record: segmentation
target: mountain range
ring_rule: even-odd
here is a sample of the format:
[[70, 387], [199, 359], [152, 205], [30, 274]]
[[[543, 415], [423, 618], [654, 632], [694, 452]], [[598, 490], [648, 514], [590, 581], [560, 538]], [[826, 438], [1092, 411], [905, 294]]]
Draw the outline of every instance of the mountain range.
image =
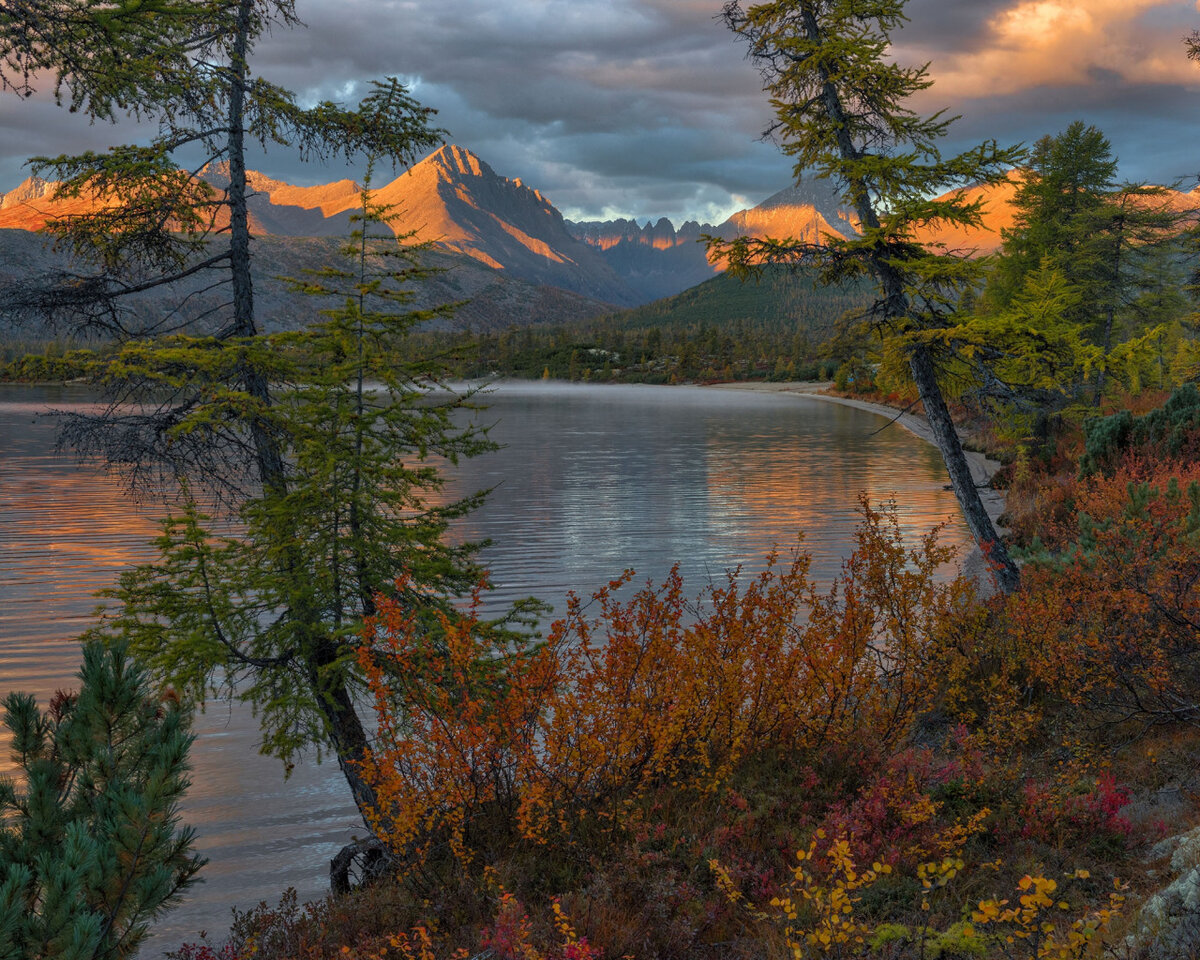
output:
[[[707, 259], [701, 236], [791, 237], [815, 241], [825, 232], [852, 237], [857, 225], [826, 181], [810, 180], [786, 189], [716, 225], [688, 221], [677, 228], [666, 218], [640, 225], [632, 220], [570, 222], [535, 188], [500, 175], [478, 156], [459, 146], [445, 145], [388, 183], [371, 189], [374, 202], [392, 208], [398, 233], [415, 241], [431, 241], [439, 252], [438, 263], [450, 270], [438, 293], [457, 288], [482, 302], [474, 304], [471, 322], [486, 327], [592, 316], [614, 307], [631, 307], [676, 294], [708, 279], [719, 271]], [[252, 231], [273, 239], [260, 247], [266, 281], [279, 274], [295, 275], [313, 257], [331, 254], [336, 247], [298, 239], [345, 237], [353, 214], [362, 204], [362, 187], [348, 179], [306, 188], [250, 173]], [[30, 233], [55, 218], [115, 204], [114, 197], [59, 198], [56, 184], [31, 178], [0, 198], [0, 281], [35, 267], [40, 256], [28, 250]], [[989, 253], [1000, 245], [1000, 229], [1012, 225], [1015, 179], [995, 186], [967, 188], [968, 198], [985, 200], [983, 222], [978, 228], [931, 230], [924, 239], [958, 249]], [[286, 312], [305, 307], [280, 294], [272, 305], [276, 324], [286, 323]], [[226, 171], [214, 167], [203, 174], [219, 190], [229, 183]], [[1200, 206], [1200, 191], [1172, 198], [1179, 205]]]
[[[431, 241], [442, 250], [537, 287], [555, 287], [584, 298], [583, 312], [592, 312], [595, 303], [626, 307], [673, 295], [717, 273], [706, 257], [701, 234], [733, 237], [747, 233], [764, 236], [773, 231], [804, 232], [811, 240], [824, 230], [847, 231], [847, 220], [840, 216], [831, 195], [803, 195], [797, 190], [784, 191], [754, 209], [742, 211], [721, 225], [686, 223], [677, 231], [666, 218], [640, 228], [634, 221], [570, 222], [536, 189], [498, 174], [478, 156], [458, 146], [445, 145], [387, 184], [372, 189], [372, 199], [397, 213], [397, 231], [417, 241]], [[353, 213], [361, 204], [361, 186], [349, 180], [302, 188], [251, 171], [249, 181], [254, 193], [249, 203], [252, 232], [281, 238], [345, 236]], [[59, 197], [56, 184], [32, 178], [0, 197], [0, 230], [35, 231], [57, 217], [76, 215], [116, 203], [113, 197]], [[203, 174], [217, 190], [228, 185], [227, 171], [214, 167]]]

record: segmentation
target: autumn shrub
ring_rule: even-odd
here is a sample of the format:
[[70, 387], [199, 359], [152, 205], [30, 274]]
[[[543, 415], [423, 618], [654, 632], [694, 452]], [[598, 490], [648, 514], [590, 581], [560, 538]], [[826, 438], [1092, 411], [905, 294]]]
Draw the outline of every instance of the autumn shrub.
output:
[[229, 938], [218, 947], [208, 937], [167, 953], [169, 960], [375, 960], [465, 960], [472, 956], [486, 956], [496, 960], [598, 960], [605, 954], [576, 931], [575, 924], [557, 899], [552, 899], [532, 919], [522, 902], [499, 886], [493, 892], [494, 908], [487, 917], [475, 917], [471, 922], [446, 926], [453, 912], [432, 910], [430, 904], [417, 904], [398, 898], [399, 889], [386, 885], [360, 890], [352, 896], [333, 896], [300, 907], [294, 890], [288, 889], [275, 907], [262, 902], [248, 911], [235, 910]]
[[238, 953], [231, 944], [227, 943], [215, 948], [211, 943], [201, 942], [186, 942], [177, 950], [168, 952], [167, 957], [171, 960], [239, 960]]
[[[1117, 579], [1127, 611], [1107, 599], [1103, 577], [1124, 577], [1119, 552], [1163, 591], [1181, 577], [1176, 539], [1187, 545], [1191, 495], [1178, 484], [1137, 500], [1136, 517], [1123, 521], [1131, 494], [1120, 478], [1079, 480], [1073, 494], [1092, 511], [1082, 529], [1064, 519], [1043, 525], [1045, 557], [1027, 566], [1022, 594], [978, 602], [968, 582], [944, 577], [949, 554], [932, 536], [906, 549], [894, 511], [864, 506], [854, 552], [831, 587], [815, 586], [802, 553], [751, 578], [733, 574], [690, 600], [677, 570], [661, 585], [634, 590], [628, 573], [584, 601], [574, 598], [543, 644], [527, 649], [502, 648], [469, 610], [431, 632], [398, 604], [382, 601], [359, 652], [378, 714], [377, 748], [362, 770], [378, 796], [373, 825], [394, 856], [398, 878], [298, 911], [294, 902], [241, 918], [238, 956], [303, 960], [490, 956], [542, 960], [629, 956], [735, 960], [773, 956], [920, 958], [1092, 956], [1112, 916], [1106, 890], [1075, 871], [1128, 858], [1139, 839], [1126, 817], [1127, 787], [1089, 763], [1092, 753], [1062, 736], [1061, 721], [1094, 723], [1114, 669], [1096, 626], [1123, 637], [1138, 613], [1134, 583]], [[1048, 878], [1075, 885], [1068, 910]]]
[[1139, 416], [1127, 408], [1107, 417], [1095, 418], [1085, 424], [1085, 449], [1080, 461], [1080, 471], [1085, 476], [1100, 473], [1111, 475], [1132, 455], [1162, 461], [1195, 461], [1200, 453], [1200, 392], [1194, 383], [1186, 383], [1175, 390], [1162, 405]]
[[1134, 836], [1133, 826], [1120, 812], [1130, 802], [1130, 792], [1109, 773], [1103, 771], [1091, 778], [1076, 775], [1054, 780], [1028, 779], [1021, 787], [1017, 818], [1020, 838], [1039, 842], [1058, 850], [1086, 850], [1094, 857], [1119, 852]]
[[[989, 815], [978, 782], [983, 772], [972, 769], [972, 754], [909, 748], [882, 759], [858, 790], [844, 792], [830, 803], [818, 827], [819, 836], [844, 838], [848, 855], [858, 862], [880, 862], [891, 868], [902, 866], [915, 867], [918, 861], [944, 849], [948, 835], [960, 840], [958, 829], [951, 824], [965, 819], [976, 827]], [[832, 842], [815, 844], [818, 852], [824, 853]]]
[[1123, 905], [1125, 887], [1116, 881], [1110, 894], [1099, 902], [1094, 892], [1084, 890], [1074, 905], [1062, 898], [1067, 884], [1086, 885], [1091, 873], [1082, 869], [1066, 874], [1062, 882], [1040, 874], [1021, 876], [1010, 898], [973, 897], [964, 902], [954, 889], [967, 874], [992, 874], [988, 886], [995, 888], [999, 863], [969, 863], [962, 858], [961, 834], [945, 853], [916, 867], [910, 908], [897, 916], [905, 921], [874, 919], [862, 910], [873, 888], [889, 880], [894, 872], [887, 864], [858, 865], [845, 838], [835, 838], [819, 853], [820, 833], [808, 847], [797, 852], [788, 884], [766, 903], [756, 903], [746, 896], [717, 860], [709, 864], [727, 898], [739, 908], [768, 955], [789, 955], [800, 960], [819, 957], [843, 958], [883, 957], [892, 960], [931, 960], [978, 957], [1078, 960], [1105, 955], [1111, 927]]
[[1072, 709], [1090, 726], [1120, 725], [1131, 730], [1165, 724], [1200, 722], [1200, 466], [1128, 460], [1111, 476], [1096, 476], [1081, 484], [1075, 496], [1078, 511], [1074, 531], [1064, 524], [1046, 523], [1044, 544], [1039, 541], [1025, 568], [1023, 593], [1010, 599], [1006, 611], [1006, 631], [1030, 669], [1032, 678], [1055, 699]]
[[975, 603], [969, 583], [938, 576], [952, 554], [931, 534], [914, 549], [905, 548], [894, 510], [875, 511], [864, 499], [854, 552], [829, 590], [819, 590], [808, 578], [809, 558], [803, 552], [751, 579], [733, 573], [689, 603], [677, 569], [660, 587], [647, 586], [626, 601], [617, 597], [631, 573], [595, 593], [589, 605], [574, 597], [544, 643], [532, 651], [498, 654], [471, 615], [442, 621], [442, 642], [433, 645], [406, 608], [383, 600], [359, 654], [375, 698], [380, 736], [362, 771], [377, 795], [373, 826], [414, 878], [446, 853], [461, 869], [478, 869], [522, 845], [593, 848], [635, 828], [649, 799], [666, 786], [677, 797], [704, 797], [728, 785], [734, 772], [760, 755], [801, 762], [823, 751], [865, 745], [878, 752], [902, 741], [936, 696], [937, 663]]
[[1046, 528], [1061, 529], [1070, 527], [1075, 523], [1076, 509], [1075, 500], [1080, 484], [1074, 467], [1063, 460], [1056, 458], [1048, 462], [1023, 456], [1004, 471], [1004, 482], [1007, 489], [1006, 499], [1005, 522], [1015, 543], [1024, 547], [1045, 539]]

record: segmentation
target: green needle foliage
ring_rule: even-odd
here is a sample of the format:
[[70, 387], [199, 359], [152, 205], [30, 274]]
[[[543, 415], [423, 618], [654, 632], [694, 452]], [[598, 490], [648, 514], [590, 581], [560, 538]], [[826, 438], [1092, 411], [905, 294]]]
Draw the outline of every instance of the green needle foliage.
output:
[[[395, 80], [383, 83], [354, 110], [329, 102], [309, 108], [250, 70], [254, 44], [270, 27], [298, 24], [293, 0], [131, 0], [111, 5], [35, 0], [27, 12], [47, 15], [37, 36], [23, 34], [21, 17], [0, 19], [0, 56], [12, 88], [28, 87], [33, 70], [52, 70], [77, 107], [97, 118], [125, 111], [157, 119], [160, 131], [149, 143], [71, 157], [42, 158], [34, 168], [63, 182], [59, 193], [103, 198], [99, 212], [57, 222], [52, 231], [81, 267], [0, 290], [0, 313], [100, 331], [122, 345], [98, 370], [109, 404], [98, 413], [66, 417], [63, 440], [79, 452], [98, 455], [135, 485], [184, 494], [160, 541], [161, 563], [129, 573], [115, 592], [123, 607], [96, 636], [131, 644], [161, 674], [198, 699], [215, 684], [230, 683], [259, 709], [266, 749], [290, 761], [307, 744], [333, 751], [361, 808], [372, 799], [356, 770], [368, 739], [355, 710], [354, 634], [378, 591], [387, 591], [402, 572], [413, 580], [412, 598], [436, 607], [480, 577], [465, 551], [441, 542], [446, 521], [476, 502], [444, 503], [436, 464], [483, 449], [482, 437], [452, 426], [449, 415], [462, 399], [446, 395], [431, 399], [427, 374], [405, 349], [406, 329], [430, 316], [402, 309], [409, 285], [422, 277], [416, 260], [384, 271], [368, 228], [379, 215], [367, 199], [352, 271], [332, 271], [306, 284], [339, 299], [326, 324], [306, 333], [267, 338], [253, 295], [246, 150], [252, 145], [292, 148], [305, 158], [366, 156], [405, 165], [441, 139], [429, 116]], [[108, 53], [82, 60], [65, 41], [77, 27], [88, 38], [107, 28], [115, 64], [111, 87], [100, 82], [94, 65], [110, 66]], [[178, 308], [146, 318], [134, 310], [138, 293], [163, 286], [178, 292]], [[217, 503], [223, 532], [233, 522], [238, 534], [216, 537], [199, 503]], [[228, 297], [196, 315], [193, 298], [216, 291]]]
[[13, 735], [12, 758], [21, 775], [19, 781], [0, 780], [0, 960], [115, 960], [133, 955], [153, 920], [179, 900], [181, 892], [193, 882], [204, 861], [192, 853], [193, 832], [179, 823], [178, 805], [189, 784], [187, 757], [192, 738], [188, 731], [188, 716], [175, 697], [153, 697], [147, 671], [134, 663], [125, 647], [85, 646], [79, 695], [58, 694], [44, 714], [30, 695], [11, 693], [4, 700], [5, 724]]
[[[160, 559], [125, 574], [113, 595], [121, 604], [96, 635], [127, 640], [163, 678], [197, 700], [222, 686], [254, 705], [263, 727], [263, 750], [291, 764], [306, 747], [333, 752], [361, 810], [371, 805], [374, 795], [358, 773], [369, 739], [355, 707], [365, 683], [356, 656], [363, 621], [374, 613], [377, 595], [396, 597], [423, 616], [435, 643], [439, 612], [451, 612], [453, 598], [471, 592], [484, 578], [471, 545], [450, 545], [445, 538], [447, 523], [477, 505], [479, 494], [456, 500], [444, 495], [442, 465], [491, 448], [485, 434], [453, 418], [471, 399], [443, 387], [440, 362], [423, 359], [412, 347], [413, 327], [452, 311], [452, 304], [431, 310], [412, 309], [413, 287], [429, 273], [420, 260], [425, 248], [400, 243], [387, 224], [390, 211], [377, 205], [367, 189], [340, 267], [331, 266], [292, 283], [329, 304], [322, 321], [304, 330], [239, 339], [233, 343], [179, 338], [150, 348], [157, 370], [208, 398], [171, 428], [180, 435], [216, 429], [227, 418], [244, 422], [255, 398], [221, 386], [231, 368], [252, 364], [268, 385], [272, 403], [256, 412], [276, 440], [284, 463], [281, 480], [246, 492], [238, 504], [235, 529], [220, 536], [190, 494], [159, 540]], [[363, 103], [363, 111], [390, 111], [399, 86], [385, 84]], [[145, 362], [127, 350], [117, 362]], [[498, 643], [507, 638], [506, 627], [497, 623]]]
[[147, 104], [155, 100], [188, 69], [191, 57], [209, 54], [221, 35], [216, 16], [221, 5], [197, 3], [192, 0], [6, 0], [0, 7], [0, 90], [9, 89], [23, 96], [33, 95], [35, 82], [53, 75], [56, 100], [97, 119], [112, 120], [124, 113], [148, 114]]
[[[1019, 380], [1007, 382], [1028, 398], [1028, 403], [1046, 411], [1070, 404], [1098, 403], [1110, 378], [1137, 393], [1143, 369], [1149, 368], [1154, 346], [1186, 311], [1177, 290], [1184, 282], [1178, 239], [1187, 215], [1172, 206], [1166, 188], [1116, 182], [1117, 162], [1107, 138], [1095, 127], [1076, 121], [1060, 134], [1041, 138], [1031, 151], [1013, 200], [1014, 226], [1004, 231], [1004, 247], [989, 278], [981, 321], [986, 324], [1035, 292], [1038, 271], [1052, 268], [1070, 291], [1070, 302], [1057, 319], [1076, 328], [1081, 348], [1076, 362], [1064, 366], [1056, 387], [1032, 396], [1021, 389]], [[1054, 335], [1050, 329], [1034, 327], [1034, 338]], [[1083, 398], [1085, 376], [1092, 379], [1091, 397]]]
[[732, 0], [723, 7], [725, 24], [748, 43], [748, 55], [758, 66], [775, 115], [768, 132], [795, 161], [795, 178], [810, 175], [833, 180], [860, 223], [858, 238], [825, 237], [817, 244], [785, 239], [710, 240], [710, 248], [724, 256], [733, 272], [746, 276], [774, 263], [818, 265], [823, 283], [839, 283], [862, 278], [876, 285], [876, 299], [867, 316], [890, 350], [901, 353], [921, 398], [969, 528], [997, 566], [998, 583], [1006, 592], [1016, 588], [1019, 576], [982, 505], [944, 399], [938, 373], [954, 355], [950, 331], [957, 323], [962, 294], [980, 284], [982, 267], [976, 260], [925, 246], [919, 239], [921, 229], [943, 225], [974, 226], [981, 222], [981, 207], [947, 191], [970, 184], [1002, 181], [1022, 152], [989, 141], [954, 157], [943, 157], [938, 145], [953, 121], [939, 112], [926, 117], [908, 108], [908, 100], [931, 86], [926, 66], [906, 67], [890, 57], [891, 33], [904, 23], [905, 0], [779, 0], [746, 4]]

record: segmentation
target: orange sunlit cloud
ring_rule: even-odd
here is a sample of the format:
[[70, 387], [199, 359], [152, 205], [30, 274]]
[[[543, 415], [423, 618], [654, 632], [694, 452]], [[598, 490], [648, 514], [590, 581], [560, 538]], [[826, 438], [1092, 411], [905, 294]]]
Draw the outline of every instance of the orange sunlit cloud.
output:
[[959, 96], [992, 96], [1010, 94], [1044, 85], [1088, 85], [1097, 71], [1109, 72], [1130, 83], [1197, 83], [1197, 70], [1182, 55], [1178, 36], [1165, 37], [1142, 18], [1155, 8], [1179, 6], [1166, 0], [1018, 0], [991, 18], [983, 47], [939, 57], [932, 66], [940, 90]]

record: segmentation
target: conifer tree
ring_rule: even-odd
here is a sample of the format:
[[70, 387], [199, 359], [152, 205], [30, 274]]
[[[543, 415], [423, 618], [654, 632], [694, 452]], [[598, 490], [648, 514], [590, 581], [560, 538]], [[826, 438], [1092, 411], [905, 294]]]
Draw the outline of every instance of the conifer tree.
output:
[[27, 98], [35, 92], [35, 85], [53, 77], [55, 99], [97, 120], [115, 120], [125, 112], [149, 116], [162, 104], [169, 80], [190, 71], [190, 60], [208, 54], [219, 37], [218, 5], [202, 5], [190, 0], [5, 0], [0, 3], [0, 88]]
[[[1032, 150], [1013, 201], [1016, 214], [1013, 226], [1003, 231], [1004, 245], [990, 278], [984, 302], [993, 312], [1007, 309], [1033, 273], [1049, 262], [1077, 292], [1066, 319], [1079, 327], [1080, 334], [1099, 350], [1087, 366], [1093, 371], [1091, 403], [1100, 402], [1111, 359], [1123, 334], [1127, 342], [1145, 334], [1148, 323], [1163, 319], [1162, 302], [1143, 301], [1141, 294], [1173, 259], [1182, 215], [1170, 207], [1167, 191], [1162, 187], [1117, 182], [1117, 161], [1105, 136], [1095, 127], [1076, 120], [1059, 135], [1042, 137]], [[1064, 380], [1060, 394], [1079, 400], [1085, 384], [1079, 380]]]
[[988, 289], [988, 297], [1005, 307], [1022, 287], [1026, 276], [1039, 269], [1047, 257], [1068, 282], [1079, 289], [1079, 302], [1075, 308], [1077, 322], [1095, 318], [1094, 304], [1103, 297], [1103, 262], [1097, 237], [1107, 216], [1107, 200], [1116, 188], [1117, 161], [1112, 155], [1110, 142], [1098, 128], [1076, 120], [1059, 135], [1042, 137], [1033, 147], [1023, 169], [1012, 204], [1015, 209], [1014, 226], [1003, 231], [1004, 255], [998, 261]]
[[205, 861], [192, 853], [193, 831], [179, 824], [178, 805], [188, 785], [188, 716], [175, 697], [153, 697], [145, 669], [135, 664], [124, 647], [85, 646], [78, 695], [59, 693], [44, 714], [30, 695], [10, 693], [3, 701], [19, 781], [0, 779], [0, 960], [116, 960], [134, 955], [154, 919], [177, 902]]
[[[358, 771], [370, 739], [356, 708], [364, 681], [355, 655], [364, 619], [374, 614], [377, 595], [399, 598], [427, 623], [435, 643], [439, 613], [451, 612], [451, 599], [475, 588], [483, 578], [471, 545], [449, 545], [444, 538], [448, 522], [478, 504], [478, 495], [455, 501], [442, 496], [444, 477], [436, 465], [491, 448], [484, 434], [451, 418], [471, 397], [441, 388], [442, 367], [412, 350], [413, 327], [452, 312], [454, 305], [413, 310], [414, 286], [431, 272], [421, 263], [427, 247], [400, 244], [368, 187], [340, 263], [292, 281], [298, 288], [329, 303], [322, 320], [302, 330], [238, 339], [235, 350], [212, 339], [177, 337], [152, 348], [160, 357], [173, 357], [173, 376], [193, 389], [218, 389], [230, 366], [252, 361], [271, 393], [270, 430], [284, 456], [282, 481], [245, 493], [237, 505], [238, 532], [220, 536], [194, 495], [165, 523], [158, 560], [126, 573], [110, 595], [119, 603], [93, 636], [127, 641], [167, 681], [197, 700], [218, 686], [253, 704], [263, 727], [263, 749], [290, 764], [306, 748], [331, 751], [363, 813], [375, 799]], [[395, 81], [378, 87], [359, 107], [364, 116], [391, 111], [404, 89]], [[512, 612], [514, 629], [526, 623], [522, 606]], [[511, 638], [506, 625], [497, 623], [498, 643]], [[179, 429], [192, 429], [192, 420], [184, 416]]]
[[[378, 592], [390, 592], [401, 571], [411, 577], [410, 603], [434, 607], [481, 578], [469, 551], [442, 542], [447, 521], [477, 501], [442, 503], [435, 456], [451, 461], [487, 446], [478, 433], [454, 427], [449, 416], [464, 401], [448, 392], [430, 400], [429, 371], [406, 352], [405, 330], [435, 315], [402, 307], [423, 275], [415, 251], [398, 250], [395, 235], [371, 236], [382, 217], [367, 193], [349, 271], [336, 269], [305, 283], [315, 293], [337, 294], [338, 304], [323, 325], [294, 334], [267, 337], [253, 298], [247, 145], [296, 148], [304, 158], [372, 156], [373, 162], [406, 165], [441, 139], [430, 116], [395, 79], [379, 85], [353, 110], [330, 102], [302, 109], [291, 93], [251, 73], [253, 44], [269, 26], [297, 24], [293, 0], [118, 0], [111, 8], [134, 24], [131, 67], [106, 88], [51, 41], [0, 47], [6, 64], [54, 69], [80, 108], [97, 117], [128, 110], [158, 119], [161, 132], [148, 144], [36, 161], [36, 169], [62, 181], [61, 192], [119, 200], [93, 214], [57, 222], [51, 232], [82, 264], [80, 269], [20, 284], [0, 293], [0, 311], [100, 330], [123, 345], [98, 368], [110, 404], [99, 413], [67, 417], [63, 439], [81, 453], [98, 454], [134, 484], [183, 494], [159, 541], [160, 561], [128, 573], [112, 594], [121, 604], [92, 636], [131, 644], [183, 692], [201, 699], [216, 681], [230, 684], [260, 710], [264, 749], [290, 762], [308, 746], [333, 752], [361, 810], [372, 802], [356, 768], [368, 738], [356, 711], [356, 635]], [[180, 289], [180, 306], [143, 323], [126, 304], [145, 290]], [[229, 299], [200, 317], [186, 317], [187, 281], [220, 285]], [[93, 30], [95, 5], [77, 0], [36, 0]], [[190, 17], [186, 29], [153, 32], [168, 12]], [[205, 166], [182, 167], [181, 154], [200, 149]], [[231, 518], [244, 526], [240, 536], [215, 536]], [[377, 271], [387, 257], [401, 257], [401, 269]], [[220, 190], [210, 182], [213, 165], [221, 165]]]
[[[1193, 251], [1193, 267], [1189, 280], [1190, 292], [1195, 296], [1200, 297], [1200, 255], [1195, 251], [1200, 250], [1200, 224], [1194, 224], [1188, 233]], [[1187, 57], [1200, 66], [1200, 30], [1193, 30], [1184, 40], [1187, 50]]]
[[795, 177], [810, 175], [833, 180], [859, 222], [860, 236], [849, 240], [828, 236], [816, 244], [787, 239], [712, 241], [711, 248], [725, 257], [731, 270], [744, 275], [772, 263], [816, 262], [822, 266], [824, 282], [840, 282], [865, 275], [876, 283], [878, 296], [869, 315], [884, 338], [900, 342], [971, 533], [996, 566], [998, 583], [1006, 593], [1017, 587], [1020, 577], [983, 506], [938, 382], [938, 365], [948, 348], [946, 330], [953, 326], [961, 292], [980, 281], [980, 266], [968, 258], [926, 248], [917, 238], [919, 229], [936, 224], [974, 225], [980, 223], [980, 206], [955, 195], [931, 199], [968, 183], [994, 183], [1003, 179], [1022, 154], [989, 141], [956, 157], [944, 158], [937, 146], [952, 121], [943, 115], [921, 116], [906, 106], [907, 99], [931, 86], [926, 66], [906, 67], [890, 59], [890, 34], [904, 22], [905, 0], [779, 0], [747, 4], [732, 0], [723, 7], [726, 25], [749, 43], [748, 56], [758, 65], [775, 114], [769, 133], [794, 160]]
[[[146, 144], [112, 147], [108, 152], [34, 159], [34, 171], [60, 183], [59, 195], [116, 199], [92, 214], [63, 218], [47, 226], [52, 237], [81, 266], [14, 284], [0, 292], [0, 314], [100, 334], [131, 344], [185, 329], [227, 344], [263, 331], [254, 300], [246, 152], [250, 145], [297, 150], [305, 159], [358, 158], [368, 151], [404, 166], [439, 141], [441, 132], [429, 126], [430, 111], [399, 90], [389, 113], [364, 114], [330, 102], [302, 109], [291, 92], [251, 72], [255, 41], [271, 26], [298, 26], [294, 0], [119, 0], [103, 5], [74, 0], [39, 0], [1, 21], [0, 48], [12, 87], [27, 87], [29, 68], [53, 70], [75, 107], [99, 119], [129, 113], [159, 121], [160, 132]], [[125, 469], [131, 480], [158, 480], [200, 470], [236, 498], [247, 483], [281, 483], [285, 465], [270, 423], [271, 400], [265, 378], [249, 355], [223, 373], [229, 386], [246, 398], [235, 408], [221, 401], [211, 407], [205, 430], [170, 433], [180, 418], [208, 405], [207, 397], [164, 387], [153, 352], [142, 350], [140, 363], [127, 363], [113, 406], [99, 415], [67, 417], [63, 438], [81, 453], [98, 455]], [[130, 305], [152, 288], [174, 291], [180, 304], [147, 320]], [[194, 317], [186, 313], [199, 285], [210, 295], [224, 290], [227, 301]], [[83, 45], [94, 42], [107, 51], [88, 58]], [[137, 415], [127, 412], [130, 400], [140, 405]]]

